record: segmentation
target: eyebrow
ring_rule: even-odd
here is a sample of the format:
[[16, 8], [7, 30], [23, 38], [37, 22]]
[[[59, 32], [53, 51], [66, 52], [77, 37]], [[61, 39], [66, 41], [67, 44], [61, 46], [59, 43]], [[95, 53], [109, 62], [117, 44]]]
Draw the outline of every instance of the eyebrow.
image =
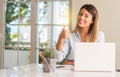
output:
[[[90, 16], [92, 14], [86, 13], [88, 14], [84, 14], [85, 15]], [[82, 12], [77, 13], [79, 14], [83, 14]]]

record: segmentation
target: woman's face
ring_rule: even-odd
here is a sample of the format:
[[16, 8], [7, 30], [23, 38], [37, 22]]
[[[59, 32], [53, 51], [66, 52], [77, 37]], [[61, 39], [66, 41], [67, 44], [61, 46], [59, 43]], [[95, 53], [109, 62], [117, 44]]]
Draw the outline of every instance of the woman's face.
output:
[[81, 28], [89, 28], [91, 24], [92, 22], [93, 24], [92, 17], [92, 16], [87, 10], [83, 8], [83, 9], [80, 10], [78, 17], [78, 26]]

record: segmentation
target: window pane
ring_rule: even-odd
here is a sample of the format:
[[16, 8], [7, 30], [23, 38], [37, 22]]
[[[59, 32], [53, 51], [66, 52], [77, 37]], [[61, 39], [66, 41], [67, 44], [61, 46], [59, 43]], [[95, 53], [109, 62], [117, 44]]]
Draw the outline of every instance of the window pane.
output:
[[30, 24], [30, 18], [31, 6], [30, 8], [31, 4], [30, 2], [21, 2], [20, 5], [20, 18], [19, 18], [20, 20], [20, 24]]
[[63, 26], [53, 26], [53, 38], [52, 36], [53, 40], [53, 48], [55, 46], [58, 40], [58, 38], [63, 28]]
[[[19, 55], [19, 65], [24, 65], [29, 64], [30, 58], [30, 51], [26, 50], [20, 50], [19, 53], [18, 57]], [[26, 47], [26, 49], [27, 49], [27, 48]]]
[[55, 1], [51, 2], [53, 1], [49, 1], [45, 2], [46, 1], [37, 2], [37, 24], [63, 24], [63, 23], [68, 25], [69, 21], [68, 22], [69, 16], [68, 18], [69, 14], [69, 1], [67, 0], [63, 1], [65, 0], [62, 1], [56, 0]]
[[52, 16], [52, 2], [40, 1], [42, 2], [37, 2], [37, 24], [51, 24], [52, 22], [52, 18], [51, 20]]
[[19, 7], [18, 3], [14, 2], [10, 2], [5, 4], [5, 9], [6, 19], [6, 23], [11, 24], [18, 24], [18, 15]]
[[51, 30], [51, 26], [37, 26], [36, 30], [37, 28], [37, 38], [39, 43], [40, 41], [40, 43], [38, 47], [43, 48], [50, 48], [51, 46], [50, 42], [51, 44], [51, 35], [52, 37], [51, 32], [52, 34]]
[[5, 46], [17, 46], [18, 36], [18, 25], [13, 25], [7, 24], [6, 28], [6, 32], [5, 35], [6, 33], [5, 42]]
[[31, 27], [27, 25], [20, 25], [19, 28], [19, 41], [21, 44], [21, 46], [24, 46], [28, 47], [29, 46], [30, 48], [30, 39], [31, 35], [30, 37], [31, 30]]
[[4, 65], [5, 69], [7, 67], [12, 67], [17, 66], [17, 49], [4, 49]]
[[39, 47], [42, 48], [49, 48], [56, 44], [56, 43], [58, 39], [58, 37], [63, 28], [63, 26], [39, 26], [41, 25], [37, 26], [37, 34], [38, 42], [36, 43], [40, 42], [39, 43], [38, 49]]
[[69, 20], [68, 22], [69, 16], [68, 18], [69, 14], [69, 1], [55, 1], [53, 4], [53, 24], [67, 24], [68, 26]]

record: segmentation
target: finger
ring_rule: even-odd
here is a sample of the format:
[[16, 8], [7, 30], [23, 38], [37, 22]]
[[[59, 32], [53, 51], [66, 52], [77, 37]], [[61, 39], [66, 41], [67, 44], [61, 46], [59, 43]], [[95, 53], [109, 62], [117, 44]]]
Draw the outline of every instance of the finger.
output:
[[63, 29], [65, 29], [66, 25], [64, 23], [63, 25]]
[[69, 27], [68, 26], [64, 26], [66, 27], [63, 29], [68, 30], [69, 30]]
[[63, 24], [63, 29], [65, 30], [69, 30], [69, 26], [67, 26]]

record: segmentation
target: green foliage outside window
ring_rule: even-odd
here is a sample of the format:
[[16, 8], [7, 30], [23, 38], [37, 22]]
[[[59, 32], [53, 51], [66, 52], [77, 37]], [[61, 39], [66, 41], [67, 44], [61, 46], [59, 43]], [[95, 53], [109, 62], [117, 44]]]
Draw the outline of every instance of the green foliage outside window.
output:
[[[29, 3], [24, 3], [22, 2], [20, 3], [20, 8], [19, 8], [19, 3], [17, 2], [6, 3], [5, 7], [6, 7], [6, 19], [5, 20], [6, 21], [6, 24], [10, 24], [12, 21], [15, 21], [16, 19], [18, 19], [18, 11], [20, 11], [20, 15], [21, 17], [25, 17], [26, 14], [28, 14], [29, 11], [29, 9], [28, 9], [30, 4]], [[5, 30], [5, 45], [9, 45], [11, 40], [14, 39], [10, 37], [10, 32], [11, 31], [10, 28], [7, 25]], [[15, 35], [14, 36], [15, 37]], [[8, 0], [9, 1], [9, 0]], [[11, 1], [11, 0], [10, 1]], [[17, 8], [18, 8], [18, 9]], [[17, 35], [16, 36], [17, 36]]]

